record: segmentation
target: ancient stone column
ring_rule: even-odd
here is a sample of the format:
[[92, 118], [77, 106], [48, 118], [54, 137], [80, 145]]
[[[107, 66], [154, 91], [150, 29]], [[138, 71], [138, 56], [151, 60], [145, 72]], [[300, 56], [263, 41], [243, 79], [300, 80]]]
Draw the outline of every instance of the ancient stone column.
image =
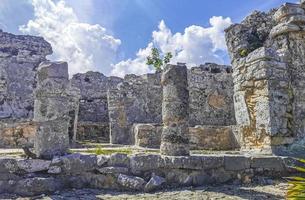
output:
[[37, 88], [35, 91], [34, 116], [34, 121], [37, 122], [38, 128], [36, 135], [34, 147], [35, 147], [35, 152], [38, 157], [46, 159], [50, 159], [56, 156], [66, 154], [69, 147], [69, 136], [68, 132], [71, 125], [71, 111], [73, 106], [75, 106], [75, 96], [73, 95], [75, 91], [71, 92], [69, 87], [68, 72], [68, 66], [66, 62], [42, 62], [38, 68], [37, 81]]
[[182, 156], [189, 155], [189, 142], [187, 137], [188, 133], [189, 103], [189, 97], [187, 77], [187, 69], [185, 65], [167, 65], [164, 70], [162, 76], [161, 83], [163, 87], [162, 117], [163, 121], [163, 130], [161, 140], [161, 145], [160, 149], [162, 154], [170, 156]]

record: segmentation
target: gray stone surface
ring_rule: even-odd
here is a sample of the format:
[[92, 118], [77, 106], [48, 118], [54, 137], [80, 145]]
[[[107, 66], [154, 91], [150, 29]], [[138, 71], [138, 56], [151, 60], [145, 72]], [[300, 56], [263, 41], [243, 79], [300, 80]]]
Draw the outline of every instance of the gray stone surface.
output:
[[118, 177], [118, 183], [123, 187], [127, 189], [138, 191], [142, 191], [144, 188], [146, 184], [145, 180], [139, 177], [132, 176], [128, 176], [123, 174], [120, 174]]
[[188, 137], [189, 103], [189, 95], [187, 77], [187, 69], [185, 65], [167, 65], [164, 69], [161, 82], [163, 89], [162, 113], [163, 127], [160, 150], [162, 154], [166, 155], [175, 156], [180, 156], [189, 155], [189, 142]]
[[[42, 62], [38, 68], [37, 85], [35, 91], [34, 120], [38, 126], [35, 139], [35, 152], [38, 157], [51, 159], [55, 156], [66, 154], [69, 147], [69, 129], [72, 130], [72, 138], [75, 133], [76, 128], [78, 105], [78, 90], [70, 87], [68, 77], [68, 65], [64, 62]], [[75, 114], [71, 115], [71, 110]]]
[[162, 126], [159, 125], [161, 124], [134, 124], [133, 127], [133, 132], [135, 139], [135, 145], [140, 147], [153, 148], [160, 148], [162, 130]]
[[235, 113], [241, 139], [241, 148], [247, 151], [252, 150], [263, 153], [267, 153], [286, 154], [293, 151], [298, 152], [295, 144], [304, 144], [304, 129], [305, 125], [303, 120], [304, 116], [304, 68], [304, 47], [303, 27], [305, 24], [305, 16], [304, 11], [299, 4], [287, 3], [276, 9], [274, 9], [267, 13], [259, 12], [254, 12], [239, 24], [233, 25], [226, 30], [226, 39], [228, 48], [231, 56], [233, 68]]
[[35, 77], [39, 63], [46, 60], [46, 56], [52, 53], [52, 49], [49, 43], [44, 40], [43, 38], [30, 36], [16, 35], [4, 32], [0, 29], [0, 147], [14, 147], [27, 144], [32, 145], [35, 132], [35, 126], [29, 123], [33, 119], [34, 103], [34, 98], [33, 91], [36, 86]]
[[77, 140], [87, 140], [97, 142], [109, 142], [109, 121], [108, 110], [107, 91], [115, 87], [118, 83], [122, 82], [122, 79], [117, 77], [107, 77], [102, 74], [98, 72], [93, 72], [89, 71], [89, 72], [82, 74], [75, 74], [70, 81], [72, 86], [78, 88], [81, 93], [79, 109], [78, 122], [78, 127]]
[[235, 119], [234, 107], [233, 100], [233, 87], [232, 68], [229, 66], [213, 64], [214, 63], [207, 63], [198, 67], [194, 67], [188, 70], [188, 77], [189, 99], [189, 125], [192, 126], [200, 125], [204, 125], [227, 126], [236, 124]]
[[108, 104], [110, 127], [110, 139], [111, 143], [116, 144], [134, 144], [135, 142], [134, 136], [132, 133], [132, 127], [134, 123], [160, 123], [162, 119], [161, 118], [161, 113], [162, 89], [160, 82], [161, 76], [159, 72], [155, 74], [148, 74], [140, 76], [132, 75], [126, 75], [123, 82], [117, 85], [118, 88], [110, 89], [108, 93]]
[[157, 175], [153, 174], [151, 178], [145, 186], [144, 191], [146, 192], [150, 192], [161, 189], [162, 187], [166, 182], [165, 178], [158, 176]]
[[241, 182], [248, 183], [255, 182], [264, 183], [272, 178], [278, 178], [296, 175], [296, 171], [289, 167], [296, 164], [296, 160], [287, 157], [269, 156], [218, 155], [178, 156], [163, 156], [158, 154], [154, 154], [114, 155], [115, 159], [123, 158], [123, 164], [127, 158], [130, 159], [130, 166], [118, 166], [118, 161], [114, 162], [105, 162], [102, 167], [97, 165], [97, 156], [91, 155], [72, 154], [67, 156], [56, 157], [51, 162], [47, 160], [38, 160], [14, 158], [6, 158], [0, 159], [0, 192], [4, 192], [31, 196], [49, 193], [69, 188], [88, 188], [130, 191], [148, 192], [170, 187], [195, 186], [200, 186], [208, 184], [217, 184], [229, 182]]
[[50, 167], [51, 161], [36, 159], [29, 159], [27, 160], [23, 160], [17, 161], [17, 165], [20, 171], [21, 170], [30, 173], [38, 172], [43, 171], [48, 171], [49, 167]]

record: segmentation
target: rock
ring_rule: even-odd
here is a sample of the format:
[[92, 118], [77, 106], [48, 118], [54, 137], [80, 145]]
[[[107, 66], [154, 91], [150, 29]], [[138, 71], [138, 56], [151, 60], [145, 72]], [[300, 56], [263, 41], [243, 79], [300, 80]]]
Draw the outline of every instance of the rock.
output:
[[159, 125], [159, 127], [155, 124], [135, 124], [133, 127], [135, 138], [135, 145], [140, 147], [153, 148], [160, 148], [162, 129]]
[[37, 177], [33, 178], [30, 178], [21, 180], [17, 182], [14, 189], [14, 193], [19, 195], [26, 196], [33, 196], [38, 195], [51, 193], [56, 191], [60, 189], [62, 189], [62, 183], [58, 180], [54, 178], [44, 178]]
[[226, 170], [238, 171], [248, 169], [250, 168], [250, 161], [251, 161], [249, 157], [241, 156], [225, 156], [224, 159], [224, 165]]
[[60, 157], [60, 160], [62, 164], [61, 166], [63, 173], [68, 174], [80, 174], [85, 172], [94, 171], [97, 166], [97, 157], [94, 155], [84, 155], [76, 153]]
[[108, 162], [108, 166], [127, 167], [128, 169], [130, 165], [130, 160], [127, 154], [117, 153], [115, 153], [111, 155]]
[[36, 159], [28, 159], [26, 160], [21, 160], [17, 161], [17, 165], [19, 169], [28, 173], [32, 173], [36, 172], [47, 171], [49, 169], [51, 162], [51, 161]]
[[109, 160], [109, 156], [102, 155], [98, 155], [97, 158], [97, 165], [98, 167], [102, 167], [102, 166], [106, 165]]
[[17, 163], [15, 159], [7, 158], [0, 158], [0, 173], [14, 173], [18, 171], [18, 168]]
[[251, 168], [260, 168], [265, 170], [276, 171], [284, 171], [285, 169], [285, 167], [284, 160], [279, 157], [274, 157], [268, 156], [266, 157], [253, 157], [251, 160]]
[[139, 177], [123, 175], [124, 174], [120, 174], [117, 180], [120, 185], [126, 189], [138, 191], [143, 191], [146, 184], [146, 181], [143, 179]]
[[163, 88], [162, 115], [164, 127], [162, 133], [160, 150], [162, 155], [177, 156], [182, 156], [189, 155], [189, 142], [187, 137], [188, 133], [189, 107], [189, 97], [187, 77], [187, 69], [185, 65], [167, 65], [163, 72], [161, 81]]
[[53, 166], [49, 167], [48, 173], [51, 174], [60, 174], [62, 170], [61, 167], [57, 166]]
[[137, 155], [132, 155], [130, 158], [130, 166], [132, 173], [136, 174], [140, 174], [143, 172], [148, 171], [155, 170], [159, 168], [164, 167], [164, 164], [161, 156], [159, 155], [152, 155], [154, 154], [149, 155], [145, 154], [135, 154]]
[[153, 174], [151, 178], [147, 184], [145, 186], [144, 191], [147, 192], [151, 192], [162, 188], [162, 187], [166, 182], [165, 178], [158, 176], [157, 176]]
[[192, 149], [197, 149], [216, 150], [231, 150], [237, 148], [238, 148], [238, 144], [233, 133], [232, 128], [233, 127], [227, 126], [197, 126], [193, 127], [189, 127], [189, 135], [190, 145]]
[[171, 185], [178, 187], [185, 186], [191, 186], [193, 182], [193, 176], [186, 170], [175, 169], [171, 169], [170, 171], [169, 169], [166, 175], [166, 182], [167, 182]]
[[103, 174], [120, 174], [120, 173], [124, 174], [128, 174], [129, 170], [128, 168], [124, 167], [104, 167], [102, 168], [97, 168], [98, 171]]

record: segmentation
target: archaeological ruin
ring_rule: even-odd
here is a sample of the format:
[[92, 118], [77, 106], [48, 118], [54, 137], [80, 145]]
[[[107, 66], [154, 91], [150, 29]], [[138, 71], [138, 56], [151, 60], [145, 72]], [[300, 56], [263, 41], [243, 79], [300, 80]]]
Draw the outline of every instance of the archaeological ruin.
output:
[[[0, 149], [25, 149], [31, 153], [27, 158], [7, 156], [0, 157], [0, 193], [12, 193], [30, 196], [58, 191], [64, 188], [90, 188], [149, 192], [168, 187], [195, 186], [236, 181], [243, 183], [259, 181], [261, 177], [279, 178], [297, 172], [289, 166], [295, 161], [292, 157], [305, 157], [305, 0], [298, 4], [287, 3], [266, 13], [255, 11], [240, 23], [231, 26], [225, 30], [227, 45], [233, 67], [209, 63], [190, 68], [184, 63], [170, 64], [164, 67], [163, 71], [151, 74], [137, 75], [130, 74], [122, 78], [112, 76], [108, 77], [98, 72], [90, 72], [74, 75], [69, 80], [68, 63], [49, 61], [46, 56], [52, 54], [52, 46], [41, 37], [14, 35], [0, 30]], [[114, 147], [140, 149], [135, 153], [114, 153], [110, 155], [97, 155], [93, 152], [79, 152], [74, 149], [84, 149], [91, 143], [108, 145]]]

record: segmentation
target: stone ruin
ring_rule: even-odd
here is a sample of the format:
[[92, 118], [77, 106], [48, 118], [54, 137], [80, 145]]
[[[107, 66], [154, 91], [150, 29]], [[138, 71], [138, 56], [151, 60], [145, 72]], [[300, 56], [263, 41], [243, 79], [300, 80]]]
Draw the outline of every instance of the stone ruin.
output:
[[305, 100], [304, 96], [305, 86], [305, 62], [304, 58], [305, 42], [305, 10], [304, 12], [305, 4], [303, 0], [300, 4], [287, 3], [277, 9], [272, 10], [268, 13], [255, 12], [249, 16], [239, 24], [235, 24], [226, 30], [226, 39], [228, 48], [232, 59], [234, 86], [234, 101], [236, 121], [239, 131], [242, 149], [266, 152], [268, 153], [285, 154], [295, 151], [295, 153], [304, 154], [305, 134]]
[[[34, 195], [66, 188], [81, 188], [85, 187], [149, 192], [167, 186], [198, 186], [206, 184], [239, 181], [243, 183], [259, 180], [263, 177], [277, 178], [297, 172], [289, 166], [295, 161], [287, 156], [297, 156], [304, 157], [305, 147], [305, 94], [305, 62], [304, 58], [305, 40], [305, 0], [298, 4], [287, 3], [267, 13], [256, 11], [246, 18], [239, 24], [234, 24], [226, 30], [226, 40], [233, 67], [216, 65], [210, 63], [189, 69], [183, 64], [167, 65], [161, 73], [140, 75], [127, 75], [123, 78], [105, 76], [97, 71], [74, 75], [69, 81], [67, 63], [46, 61], [46, 56], [52, 53], [50, 45], [41, 38], [29, 36], [16, 36], [0, 31], [0, 67], [1, 73], [0, 98], [0, 147], [15, 147], [34, 144], [36, 159], [0, 158], [0, 173], [7, 176], [0, 176], [0, 192], [8, 192], [23, 195]], [[140, 147], [160, 149], [160, 154], [137, 154], [87, 155], [75, 153], [69, 154], [68, 150], [75, 143], [81, 141], [89, 141], [105, 143], [134, 145]], [[240, 150], [236, 155], [224, 154], [209, 154], [192, 155], [190, 151], [195, 150]]]

